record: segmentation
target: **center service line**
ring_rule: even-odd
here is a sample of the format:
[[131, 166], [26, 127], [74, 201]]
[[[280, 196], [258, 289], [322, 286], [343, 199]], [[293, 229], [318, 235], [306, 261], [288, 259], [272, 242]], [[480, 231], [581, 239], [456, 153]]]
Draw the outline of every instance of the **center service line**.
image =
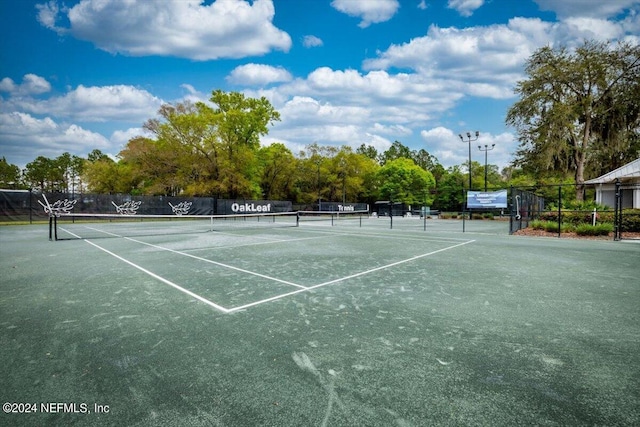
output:
[[238, 311], [272, 301], [303, 292], [329, 285], [364, 275], [412, 261], [451, 249], [475, 242], [475, 240], [471, 240], [465, 242], [444, 248], [392, 263], [354, 274], [330, 281], [302, 289], [279, 295], [251, 303], [227, 309], [227, 313]]

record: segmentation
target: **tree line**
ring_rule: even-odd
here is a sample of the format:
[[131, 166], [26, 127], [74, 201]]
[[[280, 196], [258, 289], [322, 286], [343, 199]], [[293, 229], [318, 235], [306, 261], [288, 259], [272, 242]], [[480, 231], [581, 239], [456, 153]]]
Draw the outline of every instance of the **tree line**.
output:
[[[2, 158], [0, 162], [0, 183], [1, 187], [28, 188], [49, 191], [201, 196], [232, 198], [289, 200], [297, 204], [314, 204], [317, 200], [372, 203], [377, 200], [392, 200], [414, 205], [428, 205], [441, 210], [460, 210], [464, 202], [464, 191], [468, 186], [467, 172], [471, 165], [473, 189], [484, 189], [485, 167], [477, 162], [444, 168], [435, 157], [423, 149], [413, 151], [398, 140], [382, 153], [363, 143], [358, 148], [326, 146], [315, 143], [296, 154], [279, 142], [261, 147], [259, 140], [281, 116], [266, 98], [247, 98], [242, 93], [214, 90], [209, 104], [185, 102], [161, 107], [156, 118], [149, 119], [143, 126], [152, 137], [137, 137], [130, 140], [115, 160], [96, 149], [83, 158], [65, 153], [54, 159], [39, 156], [22, 171]], [[506, 123], [516, 129], [520, 143], [513, 164], [500, 172], [495, 164], [487, 167], [487, 187], [492, 190], [514, 186], [538, 187], [553, 183], [576, 183], [575, 200], [582, 201], [584, 181], [607, 172], [640, 156], [640, 48], [636, 46], [586, 41], [576, 49], [544, 47], [535, 52], [525, 65], [526, 78], [514, 88], [519, 98], [507, 112]]]

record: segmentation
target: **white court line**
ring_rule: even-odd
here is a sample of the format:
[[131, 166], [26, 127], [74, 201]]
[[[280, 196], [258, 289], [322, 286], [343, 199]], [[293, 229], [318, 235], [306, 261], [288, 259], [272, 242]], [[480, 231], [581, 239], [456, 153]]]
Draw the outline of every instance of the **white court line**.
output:
[[475, 240], [471, 240], [465, 242], [423, 254], [382, 266], [358, 273], [353, 274], [348, 276], [308, 287], [309, 290], [332, 284], [342, 281], [357, 277], [374, 272], [391, 267], [405, 263], [410, 262], [415, 260], [451, 249], [471, 243], [476, 241]]
[[[239, 306], [228, 309], [214, 303], [163, 278], [148, 270], [113, 253], [86, 239], [82, 239], [86, 242], [157, 279], [221, 311], [226, 314], [242, 310], [276, 300], [307, 291], [337, 283], [409, 262], [475, 242], [475, 240], [471, 240], [416, 256], [378, 267], [333, 280], [309, 287], [293, 284], [301, 289]], [[252, 274], [267, 278], [269, 277], [222, 264], [209, 260], [166, 248], [129, 238], [124, 236], [125, 239], [146, 245], [197, 259]], [[67, 230], [60, 228], [64, 231], [80, 239], [82, 238]], [[278, 279], [269, 278], [276, 281], [283, 282]], [[105, 233], [117, 236], [116, 234], [105, 232]]]
[[454, 242], [467, 241], [467, 239], [459, 238], [438, 237], [438, 236], [425, 235], [425, 237], [410, 237], [416, 235], [412, 231], [411, 236], [403, 236], [384, 234], [379, 232], [375, 233], [359, 232], [343, 232], [336, 230], [337, 231], [314, 230], [303, 230], [306, 232], [312, 233], [327, 234], [335, 236], [338, 235], [361, 237], [372, 237], [389, 239], [400, 240], [416, 240], [424, 242], [434, 241], [435, 242]]
[[307, 289], [307, 287], [301, 285], [265, 275], [229, 265], [218, 262], [187, 253], [175, 250], [161, 246], [145, 242], [135, 239], [123, 236], [93, 228], [87, 227], [94, 230], [126, 239], [127, 240], [170, 252], [188, 257], [222, 267], [263, 278], [273, 281], [296, 287], [303, 289]]
[[230, 313], [248, 308], [272, 301], [280, 299], [288, 296], [322, 287], [344, 281], [353, 278], [361, 276], [392, 267], [409, 262], [445, 251], [471, 243], [475, 242], [475, 240], [470, 240], [451, 246], [416, 256], [410, 258], [385, 265], [333, 280], [299, 290], [290, 292], [258, 301], [235, 307], [228, 309], [228, 313]]
[[[199, 248], [187, 249], [183, 252], [192, 252], [208, 250], [231, 249], [242, 247], [251, 246], [270, 244], [287, 243], [291, 242], [307, 240], [320, 239], [324, 238], [331, 237], [329, 234], [325, 236], [319, 236], [302, 238], [290, 239], [275, 239], [270, 241], [249, 243], [233, 245], [211, 247]], [[238, 235], [233, 235], [236, 237]]]
[[224, 313], [229, 313], [229, 310], [202, 297], [170, 281], [138, 265], [106, 249], [86, 239], [83, 239], [75, 234], [65, 229], [60, 229], [80, 239], [93, 246], [141, 271], [155, 279], [160, 281], [212, 307]]

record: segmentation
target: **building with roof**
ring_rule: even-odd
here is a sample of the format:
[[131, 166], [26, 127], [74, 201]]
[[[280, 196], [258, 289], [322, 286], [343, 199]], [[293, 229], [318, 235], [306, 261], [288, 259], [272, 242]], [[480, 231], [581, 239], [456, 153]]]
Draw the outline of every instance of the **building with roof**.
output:
[[596, 189], [596, 202], [611, 207], [615, 207], [615, 184], [618, 179], [620, 181], [622, 194], [622, 208], [633, 208], [640, 209], [640, 158], [639, 158], [621, 167], [599, 177], [586, 181], [585, 185], [594, 185]]

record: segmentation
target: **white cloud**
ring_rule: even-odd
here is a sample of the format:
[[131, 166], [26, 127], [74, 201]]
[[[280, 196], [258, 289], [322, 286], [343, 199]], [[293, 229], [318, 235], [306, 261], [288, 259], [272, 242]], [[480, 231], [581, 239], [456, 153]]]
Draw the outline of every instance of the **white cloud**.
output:
[[110, 142], [103, 136], [74, 124], [64, 124], [58, 123], [49, 117], [39, 119], [28, 114], [19, 112], [0, 113], [0, 138], [3, 154], [12, 157], [12, 162], [22, 166], [39, 156], [54, 158], [65, 152], [77, 155], [84, 155], [94, 149], [109, 150], [111, 146]]
[[558, 26], [558, 35], [560, 39], [572, 39], [578, 41], [593, 39], [604, 41], [617, 39], [624, 35], [625, 30], [620, 24], [610, 21], [604, 19], [587, 17], [571, 17], [564, 20], [561, 26]]
[[56, 22], [61, 10], [56, 1], [52, 0], [48, 2], [43, 4], [36, 4], [36, 8], [38, 12], [36, 18], [40, 24], [47, 28], [55, 31], [60, 34], [65, 32], [64, 28], [57, 27]]
[[37, 114], [69, 118], [80, 121], [89, 122], [122, 121], [126, 122], [146, 120], [154, 115], [162, 104], [162, 100], [152, 95], [145, 90], [141, 90], [132, 86], [121, 85], [94, 87], [86, 87], [81, 85], [62, 96], [41, 100], [30, 98], [10, 98], [2, 107], [3, 111], [16, 110]]
[[[478, 27], [466, 29], [430, 27], [426, 36], [415, 38], [401, 45], [392, 45], [385, 51], [379, 52], [378, 58], [366, 60], [362, 68], [369, 70], [398, 68], [414, 70], [425, 79], [431, 81], [442, 80], [453, 91], [481, 96], [503, 98], [512, 96], [512, 89], [516, 82], [522, 78], [522, 67], [527, 58], [532, 54], [536, 47], [535, 42], [546, 39], [535, 25], [523, 26], [517, 30], [509, 26], [498, 25], [487, 27]], [[518, 25], [519, 21], [514, 21], [513, 25]]]
[[[46, 27], [61, 33], [67, 33], [79, 39], [92, 42], [99, 48], [112, 53], [122, 53], [134, 56], [156, 55], [181, 57], [197, 60], [209, 60], [221, 58], [240, 58], [248, 56], [263, 55], [273, 50], [289, 51], [292, 40], [287, 33], [275, 27], [272, 22], [275, 12], [272, 0], [256, 0], [250, 3], [243, 0], [217, 1], [207, 5], [197, 0], [168, 0], [158, 1], [136, 0], [84, 0], [69, 9], [61, 10], [53, 0], [47, 3], [38, 5], [40, 23]], [[56, 26], [58, 14], [65, 14], [69, 22], [69, 29]]]
[[425, 1], [426, 0], [421, 0], [418, 5], [417, 7], [422, 10], [425, 10], [429, 7], [428, 6]]
[[32, 95], [38, 95], [51, 91], [51, 84], [45, 79], [34, 74], [27, 74], [23, 76], [23, 80], [21, 84], [16, 84], [11, 78], [5, 77], [0, 82], [0, 91], [7, 92], [13, 96]]
[[350, 125], [364, 122], [368, 119], [369, 109], [358, 106], [347, 106], [341, 105], [337, 106], [327, 102], [323, 103], [311, 97], [307, 97], [295, 96], [283, 106], [280, 110], [283, 117], [283, 121], [290, 125], [311, 124], [316, 123], [324, 125], [327, 124], [345, 124]]
[[559, 18], [576, 17], [596, 17], [602, 19], [615, 16], [624, 11], [639, 7], [640, 1], [636, 0], [564, 0], [560, 1], [556, 0], [534, 0], [539, 6], [541, 10], [550, 11], [555, 12]]
[[290, 73], [282, 67], [277, 67], [261, 64], [250, 63], [235, 68], [227, 78], [228, 83], [241, 84], [252, 86], [265, 86], [272, 83], [292, 81], [292, 77]]
[[131, 139], [138, 137], [145, 137], [152, 138], [153, 136], [151, 133], [140, 127], [134, 128], [129, 128], [125, 130], [118, 130], [114, 131], [109, 139], [111, 145], [115, 150], [115, 154], [121, 151]]
[[460, 29], [452, 27], [446, 28], [431, 26], [425, 36], [415, 38], [403, 44], [390, 46], [387, 50], [378, 52], [377, 57], [365, 60], [362, 67], [366, 70], [410, 69], [427, 79], [440, 79], [445, 81], [452, 90], [475, 96], [502, 99], [513, 96], [512, 89], [517, 81], [524, 78], [523, 67], [526, 61], [534, 51], [545, 45], [564, 45], [573, 46], [585, 39], [611, 40], [624, 39], [629, 32], [628, 28], [634, 28], [634, 21], [629, 19], [621, 22], [616, 22], [593, 18], [569, 18], [564, 21], [555, 23], [544, 22], [539, 19], [513, 18], [505, 25], [495, 25]]
[[399, 9], [400, 5], [397, 0], [378, 0], [374, 1], [368, 0], [333, 0], [330, 5], [337, 10], [350, 16], [360, 18], [363, 20], [357, 25], [361, 28], [366, 28], [372, 24], [385, 22], [391, 19]]
[[472, 15], [474, 11], [481, 7], [484, 3], [484, 0], [449, 0], [447, 8], [454, 9], [461, 15], [465, 17], [468, 17]]
[[313, 35], [305, 35], [302, 42], [304, 47], [309, 48], [314, 47], [318, 47], [323, 46], [323, 41], [319, 38]]
[[376, 134], [385, 134], [397, 139], [401, 136], [407, 136], [412, 134], [411, 129], [405, 126], [395, 124], [387, 125], [376, 122], [368, 129]]

